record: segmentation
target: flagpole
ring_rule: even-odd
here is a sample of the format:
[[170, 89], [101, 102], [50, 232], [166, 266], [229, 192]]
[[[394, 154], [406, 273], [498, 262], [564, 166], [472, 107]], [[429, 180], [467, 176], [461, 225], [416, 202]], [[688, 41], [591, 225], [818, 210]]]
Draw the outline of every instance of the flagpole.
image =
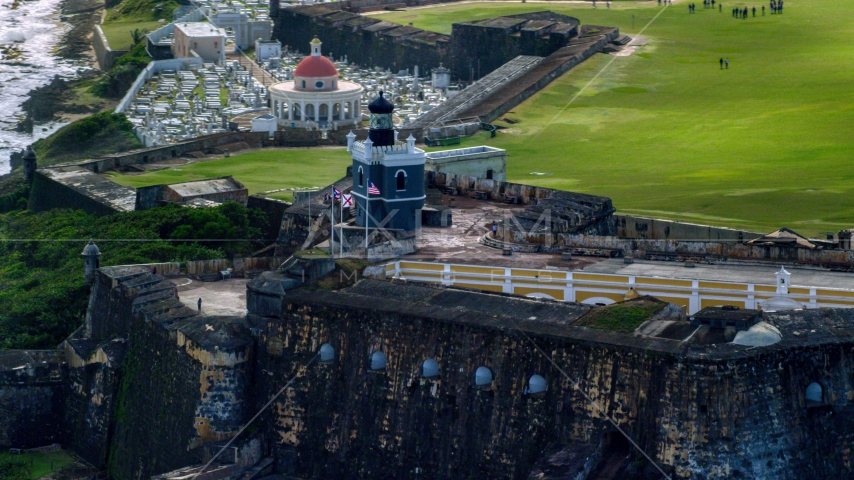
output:
[[339, 258], [343, 258], [343, 208], [344, 194], [342, 190], [341, 195], [341, 203], [339, 209], [339, 214], [340, 218], [339, 227], [340, 232], [339, 239], [340, 244], [339, 254]]
[[367, 169], [366, 196], [365, 195], [366, 202], [365, 209], [366, 213], [366, 217], [365, 221], [366, 225], [365, 236], [365, 259], [368, 260], [368, 239], [369, 235], [368, 231], [369, 217], [369, 206], [370, 184], [369, 176], [370, 170], [370, 164]]
[[331, 221], [331, 225], [330, 232], [331, 230], [330, 243], [330, 255], [334, 260], [334, 212], [335, 188], [333, 183], [331, 187], [332, 192], [331, 193], [331, 212], [330, 216]]

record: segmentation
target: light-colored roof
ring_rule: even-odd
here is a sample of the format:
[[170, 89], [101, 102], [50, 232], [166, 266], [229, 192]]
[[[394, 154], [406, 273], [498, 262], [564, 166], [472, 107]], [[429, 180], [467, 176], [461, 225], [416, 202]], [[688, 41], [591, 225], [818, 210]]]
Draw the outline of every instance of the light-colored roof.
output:
[[205, 22], [195, 22], [193, 23], [176, 23], [174, 27], [183, 31], [187, 37], [220, 37], [225, 36], [225, 32], [211, 23]]
[[246, 188], [230, 177], [225, 178], [220, 178], [181, 183], [168, 185], [169, 188], [183, 197], [188, 197], [227, 192]]
[[782, 228], [778, 230], [747, 242], [746, 243], [751, 245], [770, 246], [778, 245], [781, 246], [793, 246], [814, 249], [819, 247], [806, 238], [787, 228]]
[[298, 97], [305, 98], [309, 97], [314, 98], [314, 97], [323, 98], [324, 95], [339, 94], [351, 94], [358, 95], [363, 91], [363, 87], [354, 82], [339, 80], [336, 84], [335, 90], [304, 90], [296, 87], [294, 81], [288, 81], [277, 83], [269, 87], [272, 94], [280, 93], [290, 96], [296, 95]]

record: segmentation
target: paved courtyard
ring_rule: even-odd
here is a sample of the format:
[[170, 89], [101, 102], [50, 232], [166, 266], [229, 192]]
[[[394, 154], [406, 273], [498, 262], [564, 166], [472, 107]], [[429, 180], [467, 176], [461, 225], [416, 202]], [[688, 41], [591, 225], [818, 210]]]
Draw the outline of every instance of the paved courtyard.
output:
[[[452, 226], [445, 228], [424, 227], [418, 242], [418, 251], [414, 254], [401, 258], [401, 260], [416, 260], [478, 265], [529, 268], [539, 268], [554, 267], [567, 270], [579, 269], [602, 259], [594, 257], [577, 257], [570, 261], [561, 260], [561, 254], [529, 253], [514, 252], [512, 256], [504, 256], [500, 250], [483, 245], [477, 240], [490, 231], [490, 227], [493, 221], [502, 222], [505, 217], [524, 210], [524, 205], [512, 205], [490, 201], [476, 200], [463, 196], [456, 196], [456, 207], [452, 209]], [[443, 200], [447, 207], [448, 198]]]
[[202, 298], [202, 313], [211, 316], [242, 316], [246, 314], [246, 286], [249, 279], [236, 279], [213, 282], [204, 282], [187, 278], [180, 278], [170, 280], [177, 285], [179, 298], [185, 305], [193, 309], [197, 308], [198, 299]]
[[[637, 260], [632, 264], [625, 264], [622, 259], [608, 259], [586, 267], [584, 272], [647, 276], [712, 281], [765, 284], [775, 285], [776, 281], [775, 274], [783, 264], [765, 266], [712, 264], [697, 264], [692, 268], [687, 268], [681, 263]], [[785, 265], [786, 270], [791, 273], [791, 285], [796, 286], [854, 289], [854, 273], [832, 272], [827, 270], [799, 268]]]

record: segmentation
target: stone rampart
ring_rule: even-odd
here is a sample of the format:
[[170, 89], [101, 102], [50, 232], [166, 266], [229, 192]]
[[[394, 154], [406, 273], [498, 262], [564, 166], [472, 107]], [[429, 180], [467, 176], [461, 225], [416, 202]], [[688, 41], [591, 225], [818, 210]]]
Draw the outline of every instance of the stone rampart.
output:
[[[81, 209], [91, 214], [100, 216], [113, 214], [121, 210], [111, 203], [102, 195], [95, 195], [90, 191], [78, 188], [71, 182], [63, 182], [51, 176], [47, 171], [37, 170], [34, 175], [27, 209], [36, 212], [59, 208], [74, 209]], [[105, 182], [111, 186], [115, 186], [114, 190], [121, 193], [127, 189], [105, 179], [97, 178], [101, 183]], [[99, 193], [104, 193], [101, 188]]]
[[65, 400], [65, 421], [67, 436], [63, 444], [80, 455], [86, 460], [99, 468], [103, 468], [108, 458], [113, 409], [119, 378], [119, 371], [126, 348], [126, 344], [122, 338], [98, 344], [92, 340], [69, 338], [60, 346], [68, 360], [68, 377]]
[[62, 354], [57, 351], [0, 350], [0, 448], [33, 448], [61, 442], [65, 432], [63, 417], [66, 370]]
[[854, 250], [830, 250], [799, 248], [784, 246], [755, 246], [727, 240], [717, 241], [695, 241], [643, 239], [630, 239], [608, 236], [555, 234], [552, 243], [561, 248], [601, 248], [622, 250], [625, 255], [653, 260], [721, 260], [739, 262], [778, 262], [807, 264], [849, 270], [854, 264]]
[[619, 237], [633, 239], [671, 240], [711, 242], [717, 241], [728, 242], [735, 242], [746, 241], [763, 236], [761, 233], [742, 230], [688, 223], [622, 214], [615, 214]]
[[65, 342], [76, 371], [71, 386], [82, 390], [70, 398], [69, 424], [83, 428], [71, 444], [83, 450], [97, 463], [107, 462], [111, 476], [118, 478], [145, 478], [198, 461], [201, 454], [196, 447], [230, 438], [246, 420], [253, 347], [251, 338], [241, 318], [203, 317], [178, 301], [175, 285], [152, 272], [147, 266], [107, 267], [98, 270], [86, 318], [86, 328], [80, 338]]
[[[567, 312], [558, 323], [548, 322], [550, 302], [540, 302], [537, 320], [510, 320], [514, 316], [528, 317], [528, 308], [514, 303], [527, 301], [455, 291], [424, 291], [412, 286], [389, 287], [376, 281], [348, 292], [287, 292], [281, 318], [266, 318], [268, 335], [259, 348], [259, 361], [273, 376], [258, 389], [266, 399], [295, 374], [300, 373], [288, 394], [274, 404], [274, 420], [264, 426], [276, 440], [279, 472], [314, 478], [339, 478], [354, 470], [368, 478], [405, 478], [416, 465], [425, 477], [525, 479], [543, 454], [565, 445], [598, 444], [610, 430], [601, 412], [605, 412], [675, 478], [698, 479], [753, 478], [794, 479], [849, 475], [854, 421], [852, 363], [851, 311], [838, 310], [766, 315], [765, 319], [780, 329], [785, 339], [774, 346], [756, 349], [730, 344], [684, 346], [677, 340], [641, 338], [568, 326], [573, 316]], [[305, 366], [325, 342], [336, 350], [335, 362]], [[529, 377], [542, 374], [549, 386], [543, 396], [526, 395]], [[475, 388], [474, 373], [480, 365], [491, 369], [493, 381], [487, 388]], [[804, 397], [808, 384], [822, 385], [821, 402], [811, 403]], [[439, 376], [423, 378], [421, 366], [426, 359], [437, 360]], [[372, 354], [381, 351], [388, 360], [385, 369], [371, 371]], [[567, 379], [551, 368], [549, 358], [566, 371]], [[808, 341], [795, 332], [815, 331]], [[591, 398], [582, 396], [570, 379]]]
[[107, 71], [111, 69], [117, 58], [127, 53], [128, 50], [112, 50], [108, 41], [100, 25], [96, 25], [93, 30], [93, 38], [92, 42], [95, 55], [99, 68], [103, 71]]
[[460, 115], [464, 117], [477, 117], [488, 123], [493, 121], [542, 89], [559, 77], [596, 53], [601, 52], [605, 46], [619, 36], [619, 30], [611, 27], [599, 27], [601, 33], [584, 36], [570, 41], [568, 45], [559, 49], [547, 57], [540, 63], [526, 74], [501, 88], [480, 103], [464, 111]]
[[347, 56], [348, 61], [363, 65], [380, 66], [397, 70], [418, 66], [425, 71], [448, 63], [450, 36], [366, 17], [341, 10], [345, 5], [341, 1], [336, 3], [289, 7], [279, 10], [275, 25], [274, 36], [291, 49], [299, 51], [305, 49], [305, 40], [318, 36], [324, 41], [324, 50], [336, 58]]

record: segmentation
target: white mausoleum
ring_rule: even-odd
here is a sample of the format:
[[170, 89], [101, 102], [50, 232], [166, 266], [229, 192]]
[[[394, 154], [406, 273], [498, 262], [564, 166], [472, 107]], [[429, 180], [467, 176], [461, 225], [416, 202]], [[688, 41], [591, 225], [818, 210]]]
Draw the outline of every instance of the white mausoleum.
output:
[[361, 86], [353, 82], [338, 80], [338, 70], [329, 59], [321, 55], [321, 41], [316, 38], [310, 42], [311, 54], [300, 62], [293, 73], [294, 80], [278, 83], [269, 88], [272, 111], [281, 126], [299, 128], [322, 128], [334, 130], [339, 128], [357, 126], [361, 119], [361, 106], [360, 101], [363, 90]]

